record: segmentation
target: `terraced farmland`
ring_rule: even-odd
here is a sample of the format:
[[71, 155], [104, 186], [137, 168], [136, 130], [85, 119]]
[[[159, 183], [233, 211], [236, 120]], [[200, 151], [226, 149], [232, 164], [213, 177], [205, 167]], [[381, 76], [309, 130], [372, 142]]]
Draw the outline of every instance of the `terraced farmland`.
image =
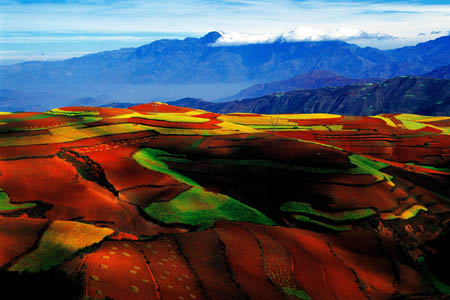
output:
[[42, 113], [0, 114], [0, 275], [2, 284], [14, 291], [17, 298], [74, 299], [155, 299], [159, 300], [220, 299], [294, 299], [312, 300], [342, 299], [446, 299], [450, 294], [450, 282], [447, 272], [450, 262], [448, 255], [450, 213], [450, 117], [431, 117], [405, 114], [362, 117], [321, 114], [296, 115], [220, 114], [157, 103], [152, 103], [128, 108], [66, 107]]

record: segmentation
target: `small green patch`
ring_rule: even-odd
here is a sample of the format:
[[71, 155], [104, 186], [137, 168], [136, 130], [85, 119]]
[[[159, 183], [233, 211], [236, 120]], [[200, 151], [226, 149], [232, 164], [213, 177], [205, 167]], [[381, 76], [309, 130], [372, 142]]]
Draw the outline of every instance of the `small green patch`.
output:
[[35, 204], [34, 203], [14, 204], [10, 203], [10, 200], [8, 195], [0, 189], [0, 212], [5, 211], [11, 211], [15, 210], [31, 208], [35, 206]]
[[293, 296], [300, 299], [307, 300], [312, 300], [312, 299], [306, 292], [302, 290], [298, 290], [293, 288], [283, 288], [283, 291], [288, 295]]
[[175, 155], [171, 155], [166, 151], [150, 148], [144, 148], [137, 152], [132, 156], [140, 165], [150, 170], [162, 173], [168, 175], [172, 177], [176, 180], [193, 186], [200, 187], [200, 185], [189, 178], [177, 172], [170, 169], [164, 161], [173, 160], [171, 161], [177, 160], [177, 162], [180, 162], [180, 158]]
[[202, 144], [202, 142], [206, 139], [202, 137], [202, 138], [199, 139], [192, 144], [191, 147], [195, 149], [196, 148], [201, 144]]
[[418, 165], [413, 163], [405, 163], [406, 165], [415, 166], [416, 166], [432, 170], [442, 172], [450, 173], [450, 168], [439, 168], [431, 166], [422, 165]]
[[92, 123], [95, 122], [100, 121], [104, 118], [100, 117], [92, 116], [83, 116], [83, 118], [78, 120], [78, 121], [71, 122], [66, 124], [68, 126], [84, 124]]
[[377, 183], [379, 181], [386, 180], [390, 183], [393, 178], [393, 176], [387, 174], [380, 171], [380, 170], [389, 166], [389, 165], [369, 159], [363, 156], [357, 154], [353, 154], [348, 156], [351, 163], [358, 167], [348, 170], [350, 174], [362, 174], [373, 175], [376, 179]]

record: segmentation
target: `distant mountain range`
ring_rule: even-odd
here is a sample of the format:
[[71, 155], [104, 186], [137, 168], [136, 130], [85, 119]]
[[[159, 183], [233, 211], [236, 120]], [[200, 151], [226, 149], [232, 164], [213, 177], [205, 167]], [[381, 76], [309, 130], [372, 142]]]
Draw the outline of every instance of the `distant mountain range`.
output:
[[413, 46], [385, 51], [369, 47], [363, 48], [356, 45], [340, 41], [302, 42], [277, 42], [266, 44], [256, 44], [237, 46], [214, 46], [213, 44], [221, 35], [216, 32], [211, 32], [201, 38], [187, 38], [183, 40], [159, 40], [137, 48], [130, 48], [93, 54], [61, 61], [37, 61], [5, 66], [0, 66], [0, 79], [2, 88], [23, 90], [30, 89], [41, 89], [56, 91], [80, 90], [109, 85], [117, 89], [124, 85], [125, 92], [133, 89], [129, 86], [158, 85], [206, 84], [228, 83], [267, 82], [286, 79], [300, 74], [317, 70], [327, 70], [351, 78], [389, 78], [401, 75], [420, 75], [450, 62], [450, 35]]
[[329, 71], [323, 70], [316, 70], [306, 73], [300, 74], [286, 80], [265, 83], [254, 85], [241, 91], [235, 95], [221, 99], [221, 102], [231, 100], [260, 97], [278, 92], [286, 92], [298, 89], [314, 89], [326, 87], [336, 87], [354, 84], [375, 83], [385, 80], [381, 78], [355, 79], [346, 77]]
[[450, 80], [446, 80], [418, 77], [404, 76], [391, 79], [378, 83], [371, 83], [338, 87], [329, 87], [312, 90], [296, 90], [285, 93], [278, 93], [262, 97], [219, 103], [214, 103], [192, 98], [186, 98], [171, 102], [172, 105], [195, 108], [221, 113], [240, 112], [269, 114], [292, 113], [331, 113], [347, 115], [373, 115], [385, 113], [410, 113], [428, 115], [450, 115]]

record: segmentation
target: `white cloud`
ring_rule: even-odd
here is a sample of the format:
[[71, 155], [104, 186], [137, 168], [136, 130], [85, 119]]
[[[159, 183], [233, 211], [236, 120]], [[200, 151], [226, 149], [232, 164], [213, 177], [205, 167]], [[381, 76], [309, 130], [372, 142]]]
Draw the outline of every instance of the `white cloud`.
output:
[[274, 42], [281, 36], [273, 34], [252, 34], [248, 33], [230, 32], [222, 32], [221, 30], [220, 34], [223, 35], [212, 45], [217, 46], [224, 46], [233, 45], [233, 46], [249, 44], [254, 44], [269, 43]]
[[295, 28], [294, 30], [279, 34], [254, 34], [234, 32], [221, 32], [222, 35], [213, 46], [237, 45], [271, 43], [276, 41], [287, 42], [314, 41], [321, 41], [340, 40], [344, 41], [367, 40], [382, 40], [395, 39], [398, 37], [384, 33], [368, 33], [361, 29], [348, 27], [340, 27], [331, 31], [327, 31], [319, 29], [303, 26]]

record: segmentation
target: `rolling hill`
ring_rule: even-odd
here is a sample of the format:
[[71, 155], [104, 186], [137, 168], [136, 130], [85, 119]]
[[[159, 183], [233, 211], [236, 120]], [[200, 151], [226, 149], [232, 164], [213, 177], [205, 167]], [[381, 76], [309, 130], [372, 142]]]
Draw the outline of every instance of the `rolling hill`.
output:
[[450, 65], [445, 66], [441, 67], [429, 72], [422, 75], [424, 77], [438, 78], [443, 79], [450, 79]]
[[272, 114], [283, 113], [333, 113], [351, 115], [372, 115], [386, 113], [409, 113], [431, 115], [441, 115], [445, 116], [450, 114], [450, 80], [405, 76], [391, 79], [378, 83], [359, 84], [342, 87], [331, 87], [312, 90], [297, 90], [285, 93], [278, 93], [261, 97], [221, 103], [214, 103], [192, 98], [181, 99], [170, 103], [174, 105], [198, 108], [220, 113], [238, 112]]
[[349, 85], [353, 84], [374, 83], [382, 81], [380, 78], [354, 79], [342, 76], [329, 71], [319, 70], [301, 74], [285, 80], [265, 83], [254, 85], [241, 91], [235, 95], [221, 99], [220, 102], [223, 102], [227, 100], [234, 100], [259, 97], [279, 92], [287, 92], [299, 89], [314, 89], [326, 87], [336, 87]]

